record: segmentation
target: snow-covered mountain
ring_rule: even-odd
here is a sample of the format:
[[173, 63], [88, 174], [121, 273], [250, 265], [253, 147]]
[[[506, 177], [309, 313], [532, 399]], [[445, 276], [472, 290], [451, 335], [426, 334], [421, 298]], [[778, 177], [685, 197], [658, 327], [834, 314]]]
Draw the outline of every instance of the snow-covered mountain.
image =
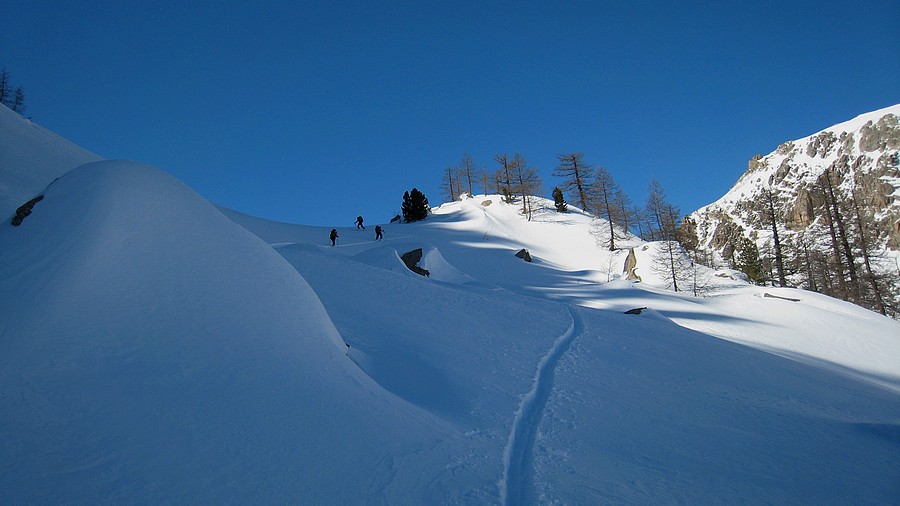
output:
[[[697, 298], [664, 290], [649, 265], [656, 245], [631, 241], [642, 283], [620, 279], [629, 250], [608, 253], [597, 241], [598, 222], [578, 211], [559, 215], [543, 200], [530, 222], [496, 196], [480, 196], [442, 205], [425, 222], [385, 226], [385, 240], [375, 241], [373, 232], [340, 227], [337, 247], [331, 247], [327, 227], [280, 224], [215, 207], [163, 171], [133, 162], [97, 161], [78, 166], [51, 184], [18, 178], [21, 198], [44, 195], [19, 227], [0, 223], [0, 370], [0, 498], [12, 504], [49, 503], [583, 504], [662, 503], [892, 503], [899, 495], [900, 323], [853, 305], [804, 290], [753, 287], [726, 272], [703, 271], [714, 296]], [[47, 166], [29, 144], [3, 144], [1, 157], [18, 167]], [[429, 278], [411, 272], [400, 256], [418, 248]], [[31, 127], [0, 114], [0, 132]], [[525, 247], [533, 262], [514, 256]], [[14, 179], [2, 165], [0, 181]]]
[[[775, 215], [788, 283], [851, 300], [876, 310], [881, 306], [874, 292], [876, 280], [890, 312], [900, 312], [900, 185], [900, 104], [862, 115], [804, 138], [784, 143], [767, 156], [757, 155], [750, 160], [748, 168], [731, 190], [715, 202], [692, 213], [686, 221], [694, 227], [701, 247], [716, 253], [720, 259], [732, 259], [740, 249], [742, 237], [754, 241], [764, 257], [773, 260], [776, 250], [770, 216]], [[772, 197], [772, 207], [769, 213], [767, 194]]]

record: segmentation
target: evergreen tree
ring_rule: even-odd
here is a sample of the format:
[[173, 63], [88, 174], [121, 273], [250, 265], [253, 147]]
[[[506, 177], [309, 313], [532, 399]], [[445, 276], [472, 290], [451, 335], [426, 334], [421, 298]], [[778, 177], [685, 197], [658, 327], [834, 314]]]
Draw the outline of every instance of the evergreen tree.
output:
[[764, 285], [767, 277], [765, 273], [765, 269], [759, 255], [757, 244], [746, 237], [742, 239], [735, 267], [746, 275], [751, 283], [758, 285]]
[[401, 207], [402, 214], [405, 222], [412, 222], [425, 219], [429, 213], [428, 200], [424, 193], [415, 188], [411, 189], [413, 190], [404, 193], [403, 200]]
[[558, 187], [554, 187], [552, 192], [552, 196], [554, 200], [554, 204], [558, 212], [567, 212], [567, 203], [565, 200], [562, 190]]

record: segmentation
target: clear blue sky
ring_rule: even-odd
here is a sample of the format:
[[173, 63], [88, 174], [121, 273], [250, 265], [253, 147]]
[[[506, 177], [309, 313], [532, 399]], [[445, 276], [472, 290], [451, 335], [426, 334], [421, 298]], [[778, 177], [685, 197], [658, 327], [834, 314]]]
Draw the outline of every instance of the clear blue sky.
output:
[[859, 114], [900, 102], [900, 3], [893, 1], [542, 2], [428, 1], [411, 2], [234, 2], [30, 1], [0, 0], [4, 21], [0, 34], [0, 62], [27, 94], [27, 117], [103, 157], [140, 160], [167, 170], [213, 202], [254, 215], [296, 223], [349, 226], [360, 213], [372, 224], [389, 219], [399, 209], [402, 193], [416, 185], [437, 205], [442, 170], [470, 152], [478, 165], [495, 170], [494, 154], [519, 152], [541, 171], [547, 195], [557, 182], [551, 175], [558, 153], [583, 150], [588, 161], [606, 166], [635, 202], [643, 203], [651, 176], [659, 179], [673, 203], [687, 213], [720, 197], [743, 172], [750, 157]]

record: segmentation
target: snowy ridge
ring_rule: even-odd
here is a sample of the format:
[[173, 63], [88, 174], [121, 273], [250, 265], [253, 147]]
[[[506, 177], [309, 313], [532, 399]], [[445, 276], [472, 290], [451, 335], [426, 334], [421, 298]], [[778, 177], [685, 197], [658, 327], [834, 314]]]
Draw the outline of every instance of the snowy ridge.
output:
[[85, 163], [100, 160], [100, 157], [76, 145], [20, 116], [3, 105], [0, 105], [0, 168], [3, 176], [0, 180], [0, 215], [5, 219], [13, 214], [17, 208], [43, 190], [49, 183], [69, 170]]
[[716, 208], [729, 208], [746, 197], [756, 193], [758, 183], [768, 182], [786, 159], [790, 159], [803, 175], [805, 180], [814, 180], [823, 168], [834, 162], [842, 153], [832, 149], [825, 153], [818, 153], [813, 156], [808, 155], [807, 151], [816, 138], [825, 133], [832, 133], [838, 138], [851, 132], [854, 143], [846, 153], [859, 153], [860, 131], [867, 124], [877, 122], [886, 115], [900, 116], [900, 103], [889, 107], [866, 113], [824, 129], [809, 136], [785, 143], [779, 148], [762, 158], [757, 169], [748, 170], [725, 195], [714, 202], [695, 211], [691, 216], [702, 215]]

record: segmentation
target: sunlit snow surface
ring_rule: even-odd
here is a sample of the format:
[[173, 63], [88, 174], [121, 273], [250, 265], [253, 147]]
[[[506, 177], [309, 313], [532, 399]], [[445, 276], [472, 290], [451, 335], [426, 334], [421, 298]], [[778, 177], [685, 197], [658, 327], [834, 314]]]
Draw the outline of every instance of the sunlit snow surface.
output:
[[[647, 266], [655, 246], [630, 237], [619, 244], [636, 249], [642, 283], [619, 280], [627, 250], [606, 252], [597, 223], [576, 210], [560, 215], [544, 200], [530, 223], [497, 196], [481, 196], [439, 207], [426, 222], [386, 225], [384, 241], [374, 241], [374, 216], [365, 231], [340, 226], [337, 246], [331, 248], [327, 228], [279, 224], [216, 208], [164, 172], [132, 162], [100, 162], [79, 167], [53, 183], [20, 228], [0, 223], [0, 350], [0, 503], [544, 504], [895, 503], [900, 493], [900, 326], [896, 322], [842, 302], [804, 291], [753, 287], [723, 276], [709, 298], [666, 292]], [[411, 273], [400, 260], [401, 254], [421, 247], [429, 279]], [[4, 160], [36, 157], [5, 146]], [[526, 247], [535, 259], [528, 264], [513, 255]], [[633, 307], [649, 307], [639, 315], [622, 314]], [[17, 182], [23, 193], [43, 191]]]

